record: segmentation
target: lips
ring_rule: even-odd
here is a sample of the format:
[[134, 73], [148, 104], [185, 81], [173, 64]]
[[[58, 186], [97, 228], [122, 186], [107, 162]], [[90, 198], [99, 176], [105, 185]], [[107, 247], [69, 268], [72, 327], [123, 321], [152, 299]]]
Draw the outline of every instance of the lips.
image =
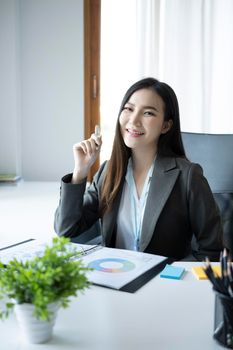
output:
[[129, 134], [134, 137], [138, 137], [142, 135], [144, 135], [144, 133], [140, 131], [133, 129], [126, 129]]

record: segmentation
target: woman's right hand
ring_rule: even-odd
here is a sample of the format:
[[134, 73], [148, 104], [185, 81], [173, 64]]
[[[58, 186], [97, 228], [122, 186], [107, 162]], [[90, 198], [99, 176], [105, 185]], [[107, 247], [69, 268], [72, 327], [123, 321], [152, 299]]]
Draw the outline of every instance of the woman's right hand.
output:
[[81, 183], [87, 176], [91, 167], [95, 162], [99, 155], [102, 143], [102, 140], [101, 135], [96, 135], [94, 132], [89, 139], [85, 140], [73, 145], [73, 152], [75, 165], [72, 178], [72, 183], [77, 184], [77, 183]]

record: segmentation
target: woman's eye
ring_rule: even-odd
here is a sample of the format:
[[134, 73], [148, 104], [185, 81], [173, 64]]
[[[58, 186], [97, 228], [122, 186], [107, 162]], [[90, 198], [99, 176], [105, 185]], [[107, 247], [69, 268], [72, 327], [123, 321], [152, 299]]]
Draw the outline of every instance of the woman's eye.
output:
[[146, 111], [145, 113], [144, 111], [144, 115], [149, 116], [155, 116], [155, 113], [150, 111]]
[[127, 106], [126, 105], [123, 109], [123, 110], [128, 111], [132, 111], [132, 108]]

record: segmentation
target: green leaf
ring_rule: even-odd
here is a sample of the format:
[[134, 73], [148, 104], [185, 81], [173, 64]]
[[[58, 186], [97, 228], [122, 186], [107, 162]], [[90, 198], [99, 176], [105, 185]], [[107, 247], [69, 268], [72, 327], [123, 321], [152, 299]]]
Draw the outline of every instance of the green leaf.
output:
[[[55, 237], [52, 242], [52, 245], [47, 245], [45, 250], [42, 256], [37, 256], [31, 260], [23, 262], [14, 258], [10, 261], [6, 268], [0, 261], [0, 298], [8, 297], [10, 299], [14, 299], [16, 303], [31, 303], [35, 305], [35, 315], [44, 320], [49, 319], [49, 313], [47, 307], [51, 302], [59, 301], [62, 307], [67, 307], [69, 304], [69, 297], [76, 296], [78, 291], [84, 292], [90, 285], [85, 273], [91, 269], [85, 267], [81, 260], [74, 259], [81, 256], [70, 243], [69, 238], [59, 237]], [[10, 302], [5, 302], [5, 309], [0, 310], [0, 318], [7, 318], [13, 307], [14, 303]]]

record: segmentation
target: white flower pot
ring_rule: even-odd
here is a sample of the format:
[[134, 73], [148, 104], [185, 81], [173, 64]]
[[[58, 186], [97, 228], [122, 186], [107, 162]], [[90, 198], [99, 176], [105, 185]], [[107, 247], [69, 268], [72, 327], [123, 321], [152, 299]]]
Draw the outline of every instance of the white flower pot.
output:
[[44, 321], [36, 318], [34, 314], [34, 305], [25, 303], [23, 304], [15, 304], [14, 309], [17, 320], [23, 336], [27, 342], [35, 344], [40, 343], [44, 343], [50, 340], [52, 336], [53, 328], [57, 314], [58, 309], [59, 307], [57, 303], [53, 303], [48, 306], [48, 310], [52, 313], [50, 317], [49, 321]]

